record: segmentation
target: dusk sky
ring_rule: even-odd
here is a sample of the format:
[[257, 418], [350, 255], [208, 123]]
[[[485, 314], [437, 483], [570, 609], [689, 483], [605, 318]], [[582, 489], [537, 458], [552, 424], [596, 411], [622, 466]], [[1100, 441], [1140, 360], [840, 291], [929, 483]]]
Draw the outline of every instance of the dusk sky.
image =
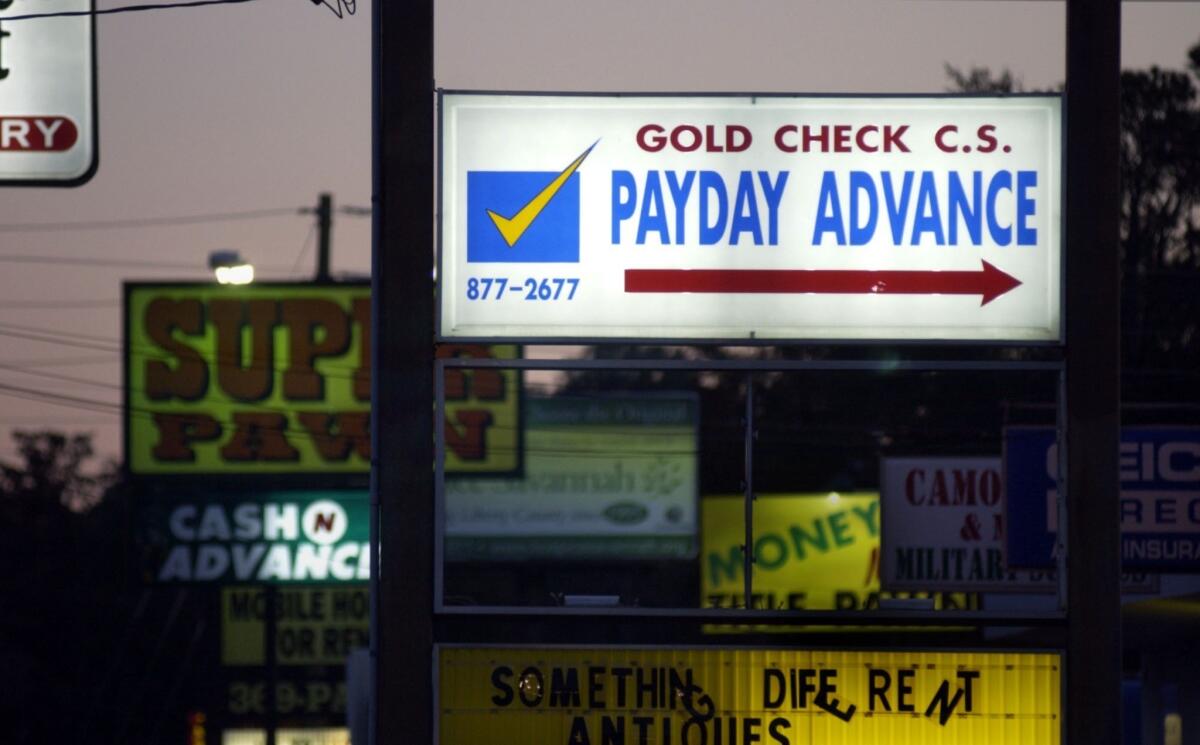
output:
[[[254, 263], [262, 279], [308, 279], [314, 268], [313, 217], [297, 213], [325, 190], [334, 193], [335, 206], [370, 205], [370, 6], [366, 2], [340, 20], [326, 7], [303, 0], [258, 0], [244, 4], [102, 16], [97, 20], [100, 128], [99, 170], [90, 183], [75, 189], [4, 188], [0, 206], [0, 459], [12, 455], [8, 429], [48, 429], [94, 433], [102, 456], [120, 457], [121, 285], [122, 280], [207, 280], [209, 251], [234, 248]], [[1064, 4], [1060, 2], [926, 2], [647, 0], [516, 0], [505, 2], [446, 0], [437, 5], [436, 78], [444, 88], [506, 90], [868, 92], [941, 92], [947, 88], [943, 65], [1009, 67], [1027, 89], [1050, 88], [1064, 79]], [[1183, 68], [1188, 47], [1200, 40], [1200, 3], [1125, 3], [1123, 66]], [[367, 275], [370, 262], [370, 220], [339, 213], [332, 229], [334, 275]], [[141, 221], [261, 210], [297, 210], [265, 218], [216, 220], [183, 225], [72, 227], [72, 222]], [[16, 0], [5, 15], [36, 11], [40, 0]], [[126, 4], [103, 0], [101, 8]]]

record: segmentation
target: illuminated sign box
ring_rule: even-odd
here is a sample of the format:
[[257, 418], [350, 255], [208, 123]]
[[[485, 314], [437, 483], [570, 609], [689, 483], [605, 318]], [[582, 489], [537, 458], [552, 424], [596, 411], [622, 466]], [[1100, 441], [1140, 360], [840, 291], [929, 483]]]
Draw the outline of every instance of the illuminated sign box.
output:
[[[344, 728], [280, 728], [275, 731], [275, 745], [350, 745], [350, 731]], [[267, 732], [261, 729], [238, 728], [223, 730], [221, 734], [221, 745], [267, 745]]]
[[219, 699], [223, 699], [225, 712], [233, 718], [248, 722], [261, 722], [269, 707], [267, 696], [271, 676], [276, 678], [274, 712], [281, 717], [302, 718], [309, 721], [344, 722], [349, 694], [343, 665], [331, 666], [278, 666], [273, 676], [264, 667], [225, 667], [220, 682], [212, 688]]
[[[94, 176], [98, 160], [97, 102], [93, 0], [19, 0], [0, 4], [0, 185], [79, 186]], [[71, 17], [35, 18], [5, 22], [5, 17], [58, 13], [75, 14]]]
[[525, 466], [522, 478], [455, 478], [444, 481], [445, 557], [450, 560], [557, 558], [691, 558], [696, 552], [698, 473], [698, 399], [689, 393], [640, 396], [525, 398]]
[[[262, 284], [235, 286], [199, 285], [126, 285], [126, 460], [131, 473], [138, 476], [207, 475], [311, 478], [314, 474], [367, 475], [370, 469], [370, 287], [365, 284]], [[450, 473], [513, 474], [521, 466], [520, 379], [516, 370], [453, 370], [446, 373], [447, 469]], [[517, 346], [445, 345], [439, 352], [446, 356], [490, 358], [517, 356]]]
[[948, 742], [1056, 745], [1062, 741], [1062, 679], [1060, 654], [1040, 652], [860, 651], [815, 651], [791, 649], [460, 648], [443, 646], [438, 649], [438, 711], [440, 745], [526, 745], [530, 743], [673, 743], [677, 745], [763, 743], [775, 745], [898, 745]]
[[313, 491], [293, 490], [237, 494], [205, 492], [150, 497], [139, 495], [137, 508], [138, 536], [146, 578], [150, 582], [242, 584], [250, 583], [303, 584], [365, 582], [369, 577], [369, 497], [366, 491]]
[[967, 97], [869, 97], [578, 95], [487, 95], [444, 92], [441, 98], [440, 334], [444, 339], [713, 340], [736, 342], [819, 339], [1056, 342], [1061, 341], [1061, 257], [1062, 127], [1060, 99], [1055, 96]]

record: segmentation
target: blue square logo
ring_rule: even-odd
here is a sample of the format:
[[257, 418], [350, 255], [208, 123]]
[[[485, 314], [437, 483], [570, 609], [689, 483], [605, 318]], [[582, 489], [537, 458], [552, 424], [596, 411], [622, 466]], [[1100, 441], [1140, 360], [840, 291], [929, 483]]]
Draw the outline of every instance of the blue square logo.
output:
[[[579, 259], [579, 224], [580, 196], [579, 175], [572, 172], [547, 201], [535, 204], [551, 184], [563, 174], [552, 172], [506, 172], [474, 171], [467, 174], [467, 259], [469, 263], [577, 263]], [[508, 239], [501, 230], [500, 223], [509, 225]]]

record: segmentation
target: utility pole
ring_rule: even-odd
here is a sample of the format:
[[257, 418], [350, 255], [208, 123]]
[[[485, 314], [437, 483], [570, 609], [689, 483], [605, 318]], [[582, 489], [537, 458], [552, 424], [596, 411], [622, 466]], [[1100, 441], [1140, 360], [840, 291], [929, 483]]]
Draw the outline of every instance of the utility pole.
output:
[[[318, 203], [313, 207], [304, 207], [299, 210], [300, 214], [311, 214], [316, 216], [317, 246], [317, 260], [315, 282], [331, 282], [332, 278], [330, 270], [331, 238], [334, 211], [332, 194], [322, 191], [318, 196]], [[336, 210], [342, 214], [357, 217], [372, 217], [372, 207], [347, 205]]]
[[317, 217], [318, 245], [316, 282], [327, 282], [331, 280], [330, 269], [330, 243], [332, 223], [332, 197], [330, 193], [322, 192], [319, 196], [318, 203], [315, 209], [315, 213]]

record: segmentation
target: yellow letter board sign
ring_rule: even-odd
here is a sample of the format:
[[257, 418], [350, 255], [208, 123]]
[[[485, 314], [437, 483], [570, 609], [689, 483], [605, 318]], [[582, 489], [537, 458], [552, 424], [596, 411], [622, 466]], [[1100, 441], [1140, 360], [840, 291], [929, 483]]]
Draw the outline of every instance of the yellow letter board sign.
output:
[[[761, 495], [754, 503], [754, 552], [751, 607], [759, 609], [782, 610], [855, 610], [877, 608], [881, 597], [931, 597], [938, 609], [963, 609], [976, 607], [978, 598], [965, 593], [929, 592], [881, 593], [879, 577], [880, 517], [877, 493], [820, 494]], [[744, 603], [743, 545], [745, 540], [743, 496], [707, 496], [702, 499], [701, 596], [704, 607], [743, 607]]]
[[[134, 475], [222, 474], [368, 474], [370, 465], [371, 313], [370, 287], [363, 283], [331, 285], [261, 284], [235, 287], [204, 284], [126, 286], [126, 408], [127, 462]], [[455, 371], [447, 377], [447, 471], [453, 473], [499, 474], [520, 470], [520, 384], [517, 370]], [[516, 357], [516, 346], [451, 345], [444, 354], [468, 357]]]
[[[281, 588], [277, 592], [276, 662], [280, 665], [296, 666], [319, 665], [344, 665], [349, 654], [354, 648], [367, 646], [369, 642], [369, 590], [363, 585], [355, 587]], [[265, 620], [267, 616], [265, 590], [253, 587], [224, 587], [222, 591], [222, 637], [221, 662], [225, 665], [265, 665]]]
[[440, 745], [598, 745], [602, 743], [694, 745], [911, 745], [954, 743], [977, 745], [1058, 745], [1061, 741], [1061, 661], [1057, 652], [833, 651], [737, 649], [541, 649], [441, 647], [439, 651]]

